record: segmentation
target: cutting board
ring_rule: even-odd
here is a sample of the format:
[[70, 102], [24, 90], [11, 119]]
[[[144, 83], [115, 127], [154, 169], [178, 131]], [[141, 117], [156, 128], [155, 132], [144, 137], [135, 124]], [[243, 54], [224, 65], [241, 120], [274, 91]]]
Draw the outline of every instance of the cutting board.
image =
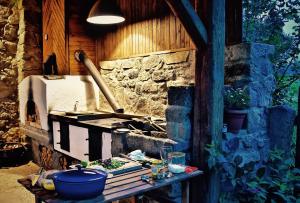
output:
[[125, 158], [117, 157], [113, 157], [113, 159], [124, 162], [126, 163], [122, 166], [116, 169], [107, 170], [107, 172], [112, 174], [115, 175], [116, 175], [132, 171], [141, 169], [142, 168], [142, 164], [139, 163], [134, 161], [129, 160]]

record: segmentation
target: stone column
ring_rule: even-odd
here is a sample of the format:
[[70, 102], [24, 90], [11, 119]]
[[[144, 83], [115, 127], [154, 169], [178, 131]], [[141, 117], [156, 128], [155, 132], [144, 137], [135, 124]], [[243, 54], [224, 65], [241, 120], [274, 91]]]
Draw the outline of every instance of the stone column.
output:
[[194, 87], [190, 86], [173, 86], [169, 87], [168, 94], [168, 106], [166, 110], [167, 130], [167, 134], [169, 138], [179, 143], [176, 145], [174, 150], [179, 151], [186, 151], [186, 152], [190, 149], [192, 137], [192, 117], [194, 94]]
[[0, 3], [0, 136], [8, 141], [13, 141], [14, 139], [18, 139], [18, 128], [14, 128], [18, 126], [18, 114], [17, 91], [17, 87], [18, 83], [17, 78], [17, 70], [12, 64], [17, 52], [18, 35], [18, 31], [19, 13], [17, 8], [11, 6], [9, 0], [1, 0]]
[[292, 138], [294, 126], [294, 122], [296, 117], [296, 113], [293, 109], [288, 106], [283, 105], [281, 106], [275, 106], [271, 108], [270, 107], [269, 120], [269, 132], [268, 132], [270, 139], [270, 145], [271, 149], [279, 149], [285, 152], [285, 156], [287, 157], [291, 156], [292, 146]]
[[274, 46], [265, 44], [251, 43], [244, 43], [236, 45], [230, 46], [226, 48], [225, 57], [225, 84], [249, 89], [250, 103], [246, 125], [248, 133], [252, 133], [260, 131], [267, 131], [267, 108], [272, 105], [272, 94], [275, 88], [275, 79], [273, 73], [273, 66], [269, 58], [270, 55], [274, 53]]
[[0, 0], [0, 136], [8, 141], [18, 140], [20, 136], [18, 126], [19, 115], [18, 112], [18, 95], [17, 91], [19, 82], [28, 75], [37, 74], [41, 74], [42, 66], [41, 44], [40, 40], [41, 26], [41, 10], [36, 0], [17, 1], [16, 5], [13, 5], [11, 0]]

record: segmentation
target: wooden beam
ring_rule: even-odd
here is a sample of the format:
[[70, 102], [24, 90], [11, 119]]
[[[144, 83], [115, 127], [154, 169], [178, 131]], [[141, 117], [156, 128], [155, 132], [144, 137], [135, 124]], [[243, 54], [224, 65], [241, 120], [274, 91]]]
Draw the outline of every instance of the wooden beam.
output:
[[225, 0], [202, 0], [199, 4], [199, 13], [202, 19], [207, 26], [208, 38], [208, 43], [207, 48], [198, 50], [196, 54], [195, 90], [194, 120], [193, 135], [193, 150], [192, 157], [193, 163], [205, 171], [205, 176], [192, 184], [192, 198], [193, 202], [207, 202], [211, 203], [218, 202], [220, 191], [220, 179], [218, 174], [216, 171], [208, 169], [207, 160], [207, 154], [204, 149], [206, 145], [212, 142], [221, 142], [221, 132], [223, 125], [223, 106], [224, 71], [225, 39]]
[[300, 88], [299, 86], [298, 93], [298, 111], [296, 119], [297, 132], [296, 143], [296, 156], [295, 161], [297, 169], [298, 168], [300, 168]]
[[206, 46], [208, 41], [207, 31], [203, 23], [196, 12], [195, 12], [194, 8], [190, 2], [189, 0], [165, 0], [171, 9], [173, 11], [174, 15], [178, 17], [188, 33], [194, 43], [198, 48]]
[[226, 44], [229, 45], [238, 44], [242, 42], [242, 21], [243, 19], [242, 0], [226, 0]]

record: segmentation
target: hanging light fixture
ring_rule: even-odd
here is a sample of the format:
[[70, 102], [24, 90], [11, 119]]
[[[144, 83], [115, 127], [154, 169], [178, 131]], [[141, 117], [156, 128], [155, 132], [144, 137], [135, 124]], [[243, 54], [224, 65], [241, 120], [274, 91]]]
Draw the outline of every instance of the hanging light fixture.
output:
[[125, 19], [121, 12], [121, 11], [117, 4], [115, 0], [97, 0], [96, 2], [91, 9], [88, 16], [87, 21], [87, 22], [95, 24], [104, 24], [104, 25], [121, 23], [121, 22], [125, 21]]

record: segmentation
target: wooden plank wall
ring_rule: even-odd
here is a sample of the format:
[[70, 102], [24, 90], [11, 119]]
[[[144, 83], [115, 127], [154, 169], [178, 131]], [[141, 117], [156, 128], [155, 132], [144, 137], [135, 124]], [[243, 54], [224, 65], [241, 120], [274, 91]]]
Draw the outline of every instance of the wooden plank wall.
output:
[[96, 45], [97, 27], [93, 26], [86, 22], [86, 18], [90, 9], [95, 1], [96, 0], [84, 0], [86, 1], [78, 0], [67, 0], [68, 8], [66, 15], [68, 20], [68, 24], [66, 32], [68, 36], [69, 50], [69, 58], [70, 74], [74, 75], [81, 74], [86, 74], [86, 70], [83, 64], [76, 61], [74, 57], [74, 52], [79, 49], [84, 50], [88, 57], [96, 64]]
[[109, 59], [121, 58], [153, 52], [185, 48], [194, 48], [192, 41], [179, 20], [172, 13], [165, 2], [161, 0], [118, 0], [121, 9], [127, 21], [120, 26], [103, 29], [102, 33], [97, 40], [97, 60], [99, 61]]
[[43, 0], [42, 4], [43, 4], [42, 8], [43, 12], [43, 61], [45, 62], [47, 58], [50, 54], [55, 53], [57, 58], [58, 70], [59, 74], [69, 74], [69, 68], [67, 62], [67, 47], [65, 37], [66, 39], [65, 30], [65, 5], [64, 0]]
[[[183, 48], [194, 49], [195, 47], [180, 21], [172, 13], [164, 0], [117, 0], [126, 18], [126, 22], [120, 25], [114, 26], [106, 26], [92, 25], [86, 22], [87, 15], [95, 0], [43, 0], [43, 33], [48, 35], [48, 39], [43, 41], [43, 60], [45, 61], [48, 55], [54, 52], [57, 56], [59, 74], [86, 74], [86, 71], [82, 64], [78, 63], [74, 58], [74, 51], [78, 49], [83, 49], [95, 64], [102, 60], [128, 57], [153, 52], [181, 49]], [[195, 0], [190, 0], [193, 2], [198, 2]]]

